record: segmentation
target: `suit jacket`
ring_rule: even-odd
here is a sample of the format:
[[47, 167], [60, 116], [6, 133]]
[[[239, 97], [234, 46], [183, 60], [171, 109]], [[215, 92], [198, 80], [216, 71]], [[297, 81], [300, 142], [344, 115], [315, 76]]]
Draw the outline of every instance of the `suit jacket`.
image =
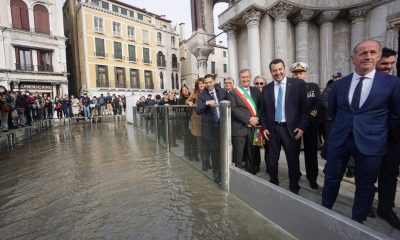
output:
[[[287, 128], [293, 139], [295, 135], [293, 132], [296, 128], [298, 128], [305, 131], [309, 117], [310, 112], [308, 108], [306, 92], [306, 83], [302, 80], [294, 78], [287, 78], [285, 98], [285, 113]], [[261, 106], [261, 121], [264, 129], [268, 129], [270, 132], [275, 126], [275, 102], [274, 85], [274, 81], [265, 86], [262, 91]]]
[[[246, 105], [239, 96], [234, 90], [229, 92], [229, 100], [231, 101], [232, 129], [232, 136], [244, 136], [247, 134], [247, 130], [246, 130], [248, 122], [251, 116], [251, 112]], [[261, 94], [260, 90], [254, 87], [250, 87], [251, 96], [256, 105], [257, 109], [258, 117], [260, 110]]]
[[[213, 108], [205, 103], [209, 100], [214, 100], [213, 98], [207, 89], [204, 89], [204, 90], [200, 92], [197, 98], [197, 102], [196, 111], [197, 114], [201, 115], [202, 129], [202, 135], [205, 139], [209, 139], [212, 135], [212, 131], [215, 131], [215, 124], [219, 123], [219, 120], [215, 118], [216, 114], [216, 108]], [[227, 94], [225, 90], [221, 88], [215, 88], [215, 91], [219, 102], [225, 100], [227, 100]]]
[[349, 91], [353, 75], [351, 74], [342, 79], [335, 82], [331, 90], [329, 97], [329, 115], [333, 118], [330, 134], [328, 138], [328, 144], [335, 147], [340, 147], [345, 141], [350, 133], [353, 131], [355, 144], [360, 152], [366, 155], [384, 155], [386, 151], [389, 120], [389, 115], [398, 116], [399, 114], [400, 102], [399, 79], [395, 77], [376, 71], [372, 87], [369, 95], [363, 105], [356, 112], [352, 109], [348, 99]]

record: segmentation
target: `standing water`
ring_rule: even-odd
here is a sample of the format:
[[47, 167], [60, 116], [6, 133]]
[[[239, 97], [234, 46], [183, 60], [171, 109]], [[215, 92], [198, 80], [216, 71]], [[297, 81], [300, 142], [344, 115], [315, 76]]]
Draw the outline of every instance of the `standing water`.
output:
[[132, 126], [119, 123], [104, 123], [92, 127], [85, 125], [76, 125], [68, 127], [58, 127], [21, 143], [12, 152], [1, 148], [0, 159], [0, 239], [164, 239], [294, 239], [292, 236], [228, 193], [221, 191], [218, 186], [187, 164], [157, 145]]

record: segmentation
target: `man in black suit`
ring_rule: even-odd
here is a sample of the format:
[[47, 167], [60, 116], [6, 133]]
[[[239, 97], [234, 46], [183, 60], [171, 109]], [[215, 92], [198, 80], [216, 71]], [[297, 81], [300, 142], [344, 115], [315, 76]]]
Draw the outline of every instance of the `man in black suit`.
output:
[[[400, 133], [400, 124], [398, 123], [389, 127], [389, 135], [387, 143], [387, 153], [383, 158], [378, 180], [378, 198], [379, 200], [377, 214], [389, 223], [395, 228], [400, 229], [400, 221], [393, 210], [396, 192], [397, 182], [397, 177], [399, 176], [400, 154], [400, 143], [399, 139]], [[396, 51], [387, 48], [383, 48], [381, 58], [376, 65], [376, 69], [390, 75], [392, 68], [396, 65], [397, 57]]]
[[202, 136], [205, 140], [209, 150], [210, 150], [213, 173], [213, 177], [215, 182], [219, 183], [221, 179], [220, 160], [219, 152], [220, 146], [220, 128], [220, 115], [219, 108], [214, 106], [220, 103], [219, 102], [223, 100], [227, 100], [227, 95], [224, 89], [215, 87], [215, 81], [211, 74], [207, 74], [204, 78], [205, 85], [205, 89], [199, 93], [197, 101], [197, 105], [196, 110], [197, 114], [201, 115], [202, 132]]
[[245, 162], [245, 170], [253, 174], [258, 172], [254, 163], [254, 154], [256, 149], [253, 145], [253, 132], [259, 130], [255, 127], [259, 124], [259, 113], [261, 94], [257, 88], [250, 86], [251, 78], [251, 73], [249, 69], [242, 69], [239, 73], [239, 87], [229, 92], [229, 100], [231, 101], [232, 117], [232, 139], [233, 153], [232, 157], [233, 161], [237, 167], [241, 167], [243, 159]]
[[270, 177], [270, 182], [279, 185], [278, 174], [278, 164], [281, 148], [283, 146], [287, 160], [290, 181], [289, 188], [293, 193], [298, 194], [300, 187], [298, 182], [301, 175], [299, 163], [300, 141], [307, 124], [309, 112], [307, 107], [306, 86], [305, 82], [299, 79], [289, 78], [285, 77], [285, 65], [282, 59], [275, 59], [269, 64], [269, 68], [274, 81], [266, 85], [262, 92], [261, 105], [262, 110], [261, 115], [261, 120], [264, 131], [264, 135], [269, 142], [269, 155], [267, 165], [267, 171]]
[[[319, 187], [316, 181], [318, 176], [318, 153], [319, 123], [319, 119], [321, 100], [321, 96], [320, 89], [317, 83], [310, 82], [306, 82], [306, 86], [307, 100], [309, 112], [309, 121], [306, 130], [303, 135], [304, 149], [304, 154], [306, 170], [306, 176], [309, 182], [311, 188], [315, 190], [319, 188]], [[308, 65], [303, 62], [295, 62], [291, 67], [292, 77], [300, 79], [305, 81], [307, 75], [308, 69]]]

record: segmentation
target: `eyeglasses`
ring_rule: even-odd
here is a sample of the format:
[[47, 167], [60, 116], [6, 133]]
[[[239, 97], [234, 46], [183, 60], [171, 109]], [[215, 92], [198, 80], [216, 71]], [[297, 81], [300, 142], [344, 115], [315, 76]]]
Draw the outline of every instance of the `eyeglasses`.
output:
[[256, 82], [253, 84], [258, 85], [264, 86], [263, 85], [265, 84], [262, 82]]

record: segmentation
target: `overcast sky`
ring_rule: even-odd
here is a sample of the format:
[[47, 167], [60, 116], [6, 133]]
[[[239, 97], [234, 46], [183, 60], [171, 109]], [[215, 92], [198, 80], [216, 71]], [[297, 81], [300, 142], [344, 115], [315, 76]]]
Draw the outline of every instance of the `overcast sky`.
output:
[[[166, 19], [172, 20], [172, 24], [173, 26], [177, 25], [182, 22], [186, 24], [186, 29], [185, 38], [189, 38], [191, 34], [191, 21], [190, 0], [118, 0], [140, 8], [144, 8], [148, 11], [154, 13], [158, 15], [166, 15]], [[227, 9], [228, 5], [227, 3], [220, 3], [215, 6], [214, 11], [215, 34], [221, 33], [221, 29], [217, 29], [218, 21], [218, 15], [226, 9]], [[224, 34], [217, 38], [217, 41], [223, 41], [226, 47], [226, 35]], [[65, 0], [60, 0], [61, 2], [65, 2]]]

